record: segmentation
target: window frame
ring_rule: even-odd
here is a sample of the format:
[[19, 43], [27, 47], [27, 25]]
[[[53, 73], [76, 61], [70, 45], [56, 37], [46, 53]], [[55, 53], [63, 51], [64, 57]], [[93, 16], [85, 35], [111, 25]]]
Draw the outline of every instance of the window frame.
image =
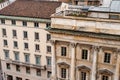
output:
[[67, 47], [65, 46], [61, 46], [61, 56], [67, 56]]
[[111, 62], [111, 58], [112, 60], [111, 56], [112, 57], [110, 52], [104, 52], [104, 61], [102, 62], [110, 64]]

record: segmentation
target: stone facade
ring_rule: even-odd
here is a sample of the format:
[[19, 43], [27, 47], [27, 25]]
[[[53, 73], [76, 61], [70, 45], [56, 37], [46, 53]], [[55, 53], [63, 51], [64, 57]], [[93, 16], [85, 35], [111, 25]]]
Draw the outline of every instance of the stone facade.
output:
[[[89, 14], [88, 12], [88, 17], [80, 17], [70, 16], [62, 15], [64, 16], [58, 15], [57, 14], [52, 15], [52, 24], [50, 29], [46, 29], [51, 33], [52, 38], [51, 41], [53, 45], [52, 50], [54, 50], [54, 52], [52, 55], [53, 60], [52, 63], [52, 80], [119, 80], [120, 78], [120, 61], [119, 63], [120, 55], [120, 41], [119, 43], [120, 37], [120, 28], [120, 24], [119, 20], [112, 19], [106, 18], [103, 19], [102, 17], [109, 17], [109, 14], [107, 13], [102, 13], [90, 12]], [[95, 14], [100, 14], [101, 17], [98, 18], [90, 16], [91, 15]]]

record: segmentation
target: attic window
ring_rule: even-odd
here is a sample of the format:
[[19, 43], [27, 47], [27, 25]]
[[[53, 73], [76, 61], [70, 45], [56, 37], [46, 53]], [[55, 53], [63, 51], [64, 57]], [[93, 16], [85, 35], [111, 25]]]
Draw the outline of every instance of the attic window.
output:
[[111, 15], [110, 13], [109, 18], [112, 19], [120, 19], [119, 15]]

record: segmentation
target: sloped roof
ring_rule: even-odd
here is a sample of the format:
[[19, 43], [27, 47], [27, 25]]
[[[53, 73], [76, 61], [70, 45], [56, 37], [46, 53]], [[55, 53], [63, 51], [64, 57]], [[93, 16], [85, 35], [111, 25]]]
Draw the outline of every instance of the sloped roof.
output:
[[10, 16], [14, 16], [27, 17], [37, 18], [50, 19], [51, 14], [55, 13], [56, 8], [60, 6], [61, 4], [61, 2], [51, 1], [46, 1], [32, 0], [16, 0], [15, 2], [8, 6], [4, 8], [0, 11], [0, 15]]

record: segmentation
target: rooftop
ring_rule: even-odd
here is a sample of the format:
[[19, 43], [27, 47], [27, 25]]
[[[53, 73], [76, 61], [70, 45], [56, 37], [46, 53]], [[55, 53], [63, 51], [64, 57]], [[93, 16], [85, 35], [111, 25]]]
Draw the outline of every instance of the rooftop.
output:
[[99, 6], [101, 7], [94, 7], [93, 9], [93, 7], [89, 9], [89, 11], [93, 11], [102, 12], [107, 12], [120, 13], [120, 0], [112, 0], [109, 6], [110, 7]]
[[32, 0], [17, 0], [10, 5], [4, 8], [0, 11], [0, 15], [9, 16], [25, 17], [35, 18], [50, 19], [51, 14], [55, 13], [56, 8], [60, 6], [61, 4], [61, 2], [51, 1], [46, 1]]

